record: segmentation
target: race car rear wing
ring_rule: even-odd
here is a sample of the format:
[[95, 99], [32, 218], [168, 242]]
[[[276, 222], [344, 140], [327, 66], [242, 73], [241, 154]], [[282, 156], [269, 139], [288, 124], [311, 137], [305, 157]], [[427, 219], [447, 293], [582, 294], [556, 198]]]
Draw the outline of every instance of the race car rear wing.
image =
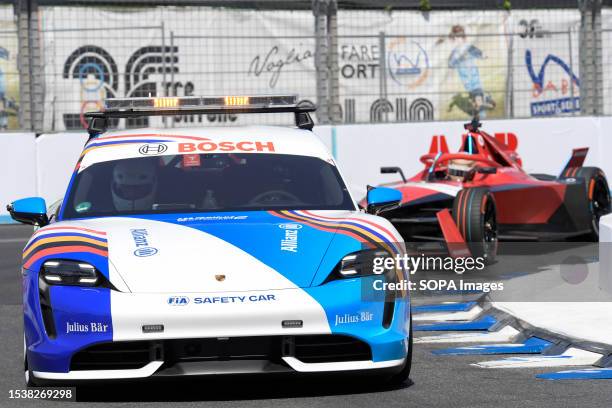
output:
[[312, 130], [314, 123], [308, 113], [316, 111], [316, 107], [310, 103], [298, 103], [297, 95], [275, 95], [271, 96], [232, 96], [210, 97], [152, 97], [112, 98], [106, 99], [104, 103], [104, 110], [99, 112], [90, 112], [83, 114], [88, 120], [88, 130], [91, 139], [107, 130], [109, 118], [128, 118], [148, 116], [170, 116], [204, 114], [274, 113], [294, 113], [296, 126], [302, 129]]

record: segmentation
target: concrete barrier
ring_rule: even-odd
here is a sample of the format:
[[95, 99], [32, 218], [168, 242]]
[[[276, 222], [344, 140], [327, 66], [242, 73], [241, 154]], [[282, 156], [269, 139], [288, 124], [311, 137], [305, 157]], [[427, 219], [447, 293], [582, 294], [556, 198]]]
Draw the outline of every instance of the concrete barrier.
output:
[[10, 218], [5, 208], [8, 203], [18, 198], [36, 195], [36, 150], [35, 135], [32, 133], [4, 133], [0, 135], [0, 223], [10, 222]]
[[62, 199], [65, 193], [77, 160], [87, 139], [87, 134], [83, 132], [79, 133], [64, 133], [42, 134], [36, 140], [36, 161], [37, 165], [36, 180], [36, 195], [43, 197], [46, 201], [48, 205], [58, 200]]

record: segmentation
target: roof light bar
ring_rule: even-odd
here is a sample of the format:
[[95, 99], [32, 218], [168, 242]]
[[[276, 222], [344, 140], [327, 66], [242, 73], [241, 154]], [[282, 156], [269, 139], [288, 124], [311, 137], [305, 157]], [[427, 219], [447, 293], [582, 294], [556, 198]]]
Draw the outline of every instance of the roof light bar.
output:
[[100, 112], [90, 112], [83, 114], [88, 120], [88, 131], [91, 139], [106, 131], [109, 118], [125, 118], [149, 116], [186, 115], [256, 113], [294, 113], [296, 126], [302, 129], [312, 130], [314, 123], [309, 114], [317, 109], [311, 102], [299, 102], [297, 95], [283, 95], [249, 96], [241, 96], [197, 97], [193, 96], [181, 97], [153, 97], [109, 98], [104, 101], [104, 110]]
[[233, 96], [211, 97], [145, 97], [123, 98], [110, 98], [105, 100], [105, 112], [112, 113], [112, 112], [131, 111], [133, 112], [142, 111], [148, 114], [153, 110], [164, 110], [168, 109], [185, 111], [187, 113], [193, 113], [188, 111], [194, 109], [225, 109], [229, 110], [234, 108], [243, 109], [291, 108], [296, 106], [298, 101], [296, 95], [276, 95], [272, 96]]

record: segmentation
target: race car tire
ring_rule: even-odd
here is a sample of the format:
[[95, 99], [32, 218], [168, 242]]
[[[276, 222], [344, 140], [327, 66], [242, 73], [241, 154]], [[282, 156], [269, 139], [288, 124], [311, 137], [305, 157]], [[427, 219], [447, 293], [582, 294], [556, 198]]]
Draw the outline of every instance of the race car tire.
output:
[[410, 318], [410, 332], [408, 340], [408, 349], [405, 362], [400, 372], [392, 376], [389, 380], [389, 384], [393, 386], [401, 385], [406, 382], [409, 378], [411, 370], [412, 360], [413, 340], [412, 319], [412, 315]]
[[605, 175], [603, 171], [596, 167], [580, 167], [577, 172], [572, 176], [575, 178], [583, 178], [585, 181], [585, 191], [589, 205], [590, 214], [592, 218], [591, 227], [591, 231], [588, 238], [597, 242], [599, 238], [599, 221], [600, 217], [611, 212], [611, 201], [608, 183]]
[[486, 264], [492, 263], [495, 259], [498, 244], [497, 235], [496, 208], [494, 197], [486, 187], [475, 187], [461, 190], [455, 198], [453, 205], [453, 217], [459, 231], [465, 240], [473, 257], [483, 257]]

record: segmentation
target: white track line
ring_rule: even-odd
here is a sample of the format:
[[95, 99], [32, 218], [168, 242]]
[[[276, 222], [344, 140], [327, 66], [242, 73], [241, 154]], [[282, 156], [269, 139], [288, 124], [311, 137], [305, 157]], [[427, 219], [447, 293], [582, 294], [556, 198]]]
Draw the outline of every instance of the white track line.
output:
[[459, 312], [436, 312], [413, 314], [413, 321], [470, 321], [472, 320], [481, 313], [483, 309], [479, 306], [475, 306], [470, 309], [471, 310]]
[[525, 368], [548, 367], [577, 366], [592, 365], [603, 356], [600, 354], [575, 348], [570, 348], [562, 354], [554, 356], [545, 356], [539, 355], [535, 356], [513, 357], [500, 360], [488, 361], [470, 364], [474, 366], [484, 368]]
[[490, 332], [478, 333], [474, 332], [460, 333], [449, 333], [432, 336], [414, 337], [414, 343], [472, 343], [495, 342], [510, 342], [519, 332], [519, 331], [510, 326], [506, 326], [496, 332]]
[[7, 243], [21, 243], [21, 242], [25, 244], [28, 240], [30, 238], [3, 238], [5, 239], [0, 239], [0, 244]]

